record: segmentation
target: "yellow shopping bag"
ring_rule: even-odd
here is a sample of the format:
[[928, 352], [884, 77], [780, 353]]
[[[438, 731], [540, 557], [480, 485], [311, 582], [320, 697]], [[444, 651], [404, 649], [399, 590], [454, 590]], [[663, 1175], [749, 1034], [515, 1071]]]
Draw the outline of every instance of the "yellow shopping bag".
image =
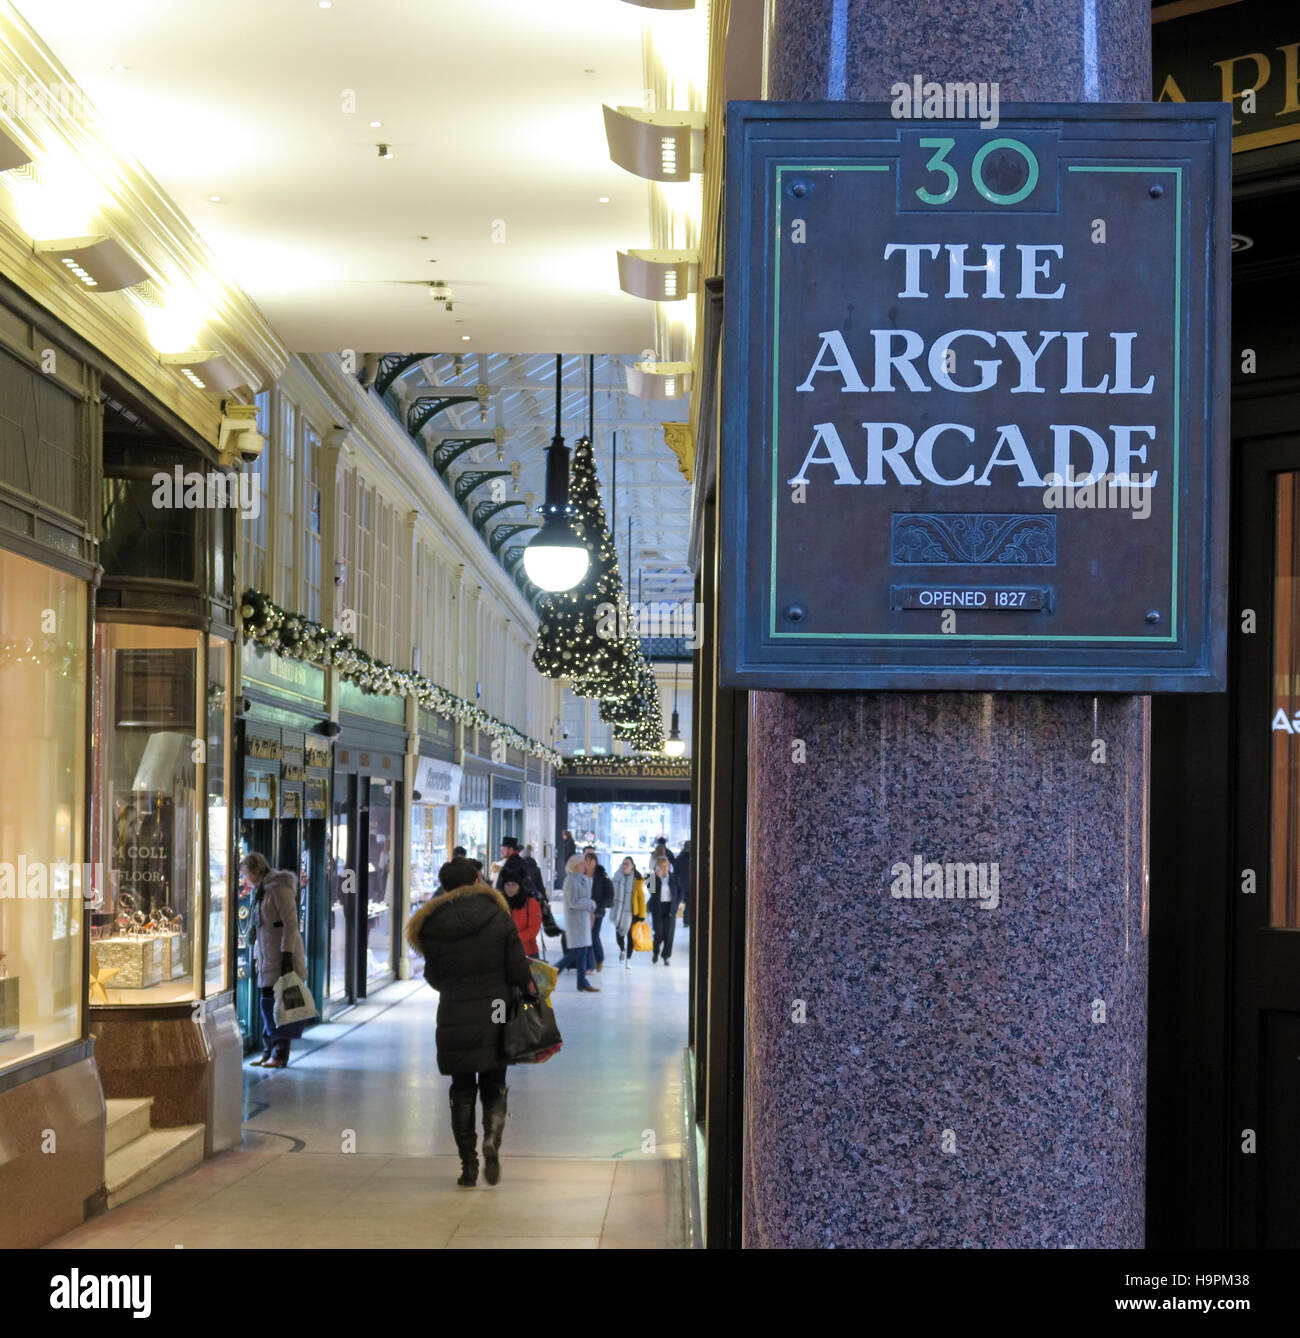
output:
[[631, 928], [631, 937], [634, 951], [652, 951], [653, 945], [653, 936], [649, 925], [644, 919], [634, 923]]

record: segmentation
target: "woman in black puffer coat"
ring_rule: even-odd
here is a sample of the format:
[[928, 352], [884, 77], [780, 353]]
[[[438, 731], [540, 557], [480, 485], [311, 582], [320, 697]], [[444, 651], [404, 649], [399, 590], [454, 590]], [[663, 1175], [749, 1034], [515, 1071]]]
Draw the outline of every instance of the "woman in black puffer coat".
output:
[[435, 1041], [439, 1071], [452, 1076], [450, 1095], [452, 1126], [463, 1170], [457, 1184], [468, 1187], [476, 1184], [478, 1168], [475, 1127], [476, 1092], [482, 1097], [485, 1176], [490, 1185], [499, 1180], [499, 1151], [507, 1110], [506, 1066], [501, 1056], [501, 1030], [514, 987], [533, 998], [537, 992], [515, 924], [502, 893], [481, 882], [471, 862], [457, 859], [443, 866], [438, 875], [442, 890], [416, 912], [407, 927], [407, 941], [424, 955], [426, 979], [439, 995]]

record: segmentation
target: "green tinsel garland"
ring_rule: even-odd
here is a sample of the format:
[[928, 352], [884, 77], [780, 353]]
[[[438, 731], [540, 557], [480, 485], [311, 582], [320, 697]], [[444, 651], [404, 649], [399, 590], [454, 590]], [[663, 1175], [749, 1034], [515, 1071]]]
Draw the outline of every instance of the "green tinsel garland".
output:
[[310, 663], [321, 668], [337, 668], [341, 677], [371, 694], [414, 696], [422, 707], [438, 715], [475, 728], [528, 755], [559, 765], [563, 756], [550, 746], [531, 738], [417, 673], [400, 670], [357, 649], [350, 637], [332, 631], [308, 619], [277, 607], [264, 592], [247, 590], [241, 598], [241, 618], [245, 637], [284, 657]]

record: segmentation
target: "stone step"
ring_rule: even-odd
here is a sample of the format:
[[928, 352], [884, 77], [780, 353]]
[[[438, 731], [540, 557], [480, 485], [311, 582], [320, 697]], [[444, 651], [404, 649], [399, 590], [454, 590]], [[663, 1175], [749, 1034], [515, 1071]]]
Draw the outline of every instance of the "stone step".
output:
[[107, 1116], [105, 1146], [106, 1157], [149, 1132], [151, 1125], [151, 1112], [153, 1097], [110, 1099], [106, 1101]]
[[108, 1156], [106, 1164], [107, 1209], [111, 1210], [201, 1163], [204, 1155], [204, 1125], [197, 1125], [151, 1130]]

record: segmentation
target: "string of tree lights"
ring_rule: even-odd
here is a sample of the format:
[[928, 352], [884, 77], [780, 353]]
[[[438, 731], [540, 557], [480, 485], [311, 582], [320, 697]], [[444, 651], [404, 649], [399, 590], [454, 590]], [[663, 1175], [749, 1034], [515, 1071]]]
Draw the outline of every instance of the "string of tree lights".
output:
[[300, 660], [322, 668], [337, 668], [341, 677], [371, 694], [414, 696], [422, 707], [440, 716], [474, 728], [526, 754], [557, 764], [562, 760], [559, 751], [516, 730], [465, 699], [459, 697], [417, 673], [396, 668], [357, 649], [349, 636], [336, 632], [302, 616], [282, 610], [265, 593], [250, 589], [242, 595], [240, 612], [244, 636], [283, 657]]
[[575, 695], [599, 700], [601, 718], [611, 725], [614, 735], [641, 751], [660, 751], [664, 742], [657, 684], [627, 615], [622, 574], [602, 503], [590, 435], [575, 443], [569, 498], [575, 512], [573, 528], [593, 555], [585, 576], [573, 589], [543, 596], [540, 606], [540, 622], [533, 662], [538, 671], [554, 679], [568, 679]]

